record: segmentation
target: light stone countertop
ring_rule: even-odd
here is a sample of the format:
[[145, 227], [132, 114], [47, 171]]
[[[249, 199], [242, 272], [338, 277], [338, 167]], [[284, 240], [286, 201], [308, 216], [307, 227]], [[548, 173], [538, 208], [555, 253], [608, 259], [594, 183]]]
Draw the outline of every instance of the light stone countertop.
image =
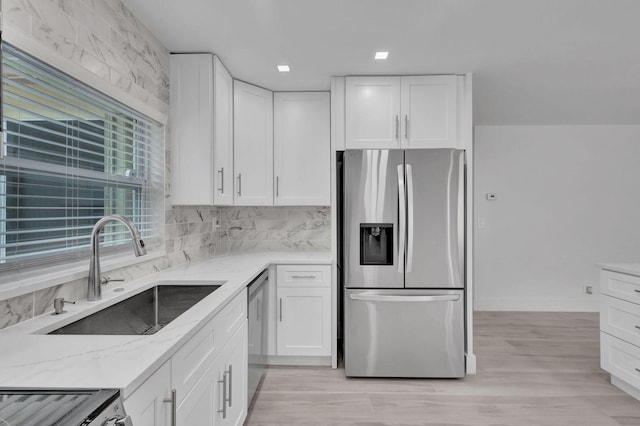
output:
[[[122, 388], [125, 399], [190, 338], [267, 267], [272, 264], [331, 264], [330, 252], [269, 252], [219, 256], [177, 267], [103, 290], [102, 300], [95, 302], [79, 301], [74, 305], [65, 305], [67, 313], [59, 316], [43, 315], [0, 331], [0, 388]], [[160, 283], [175, 280], [179, 285], [191, 282], [226, 281], [222, 286], [155, 334], [147, 336], [46, 335], [46, 333], [84, 317]], [[125, 287], [125, 292], [114, 292], [116, 287]]]
[[599, 263], [598, 266], [599, 267], [606, 270], [639, 276], [640, 276], [640, 263]]

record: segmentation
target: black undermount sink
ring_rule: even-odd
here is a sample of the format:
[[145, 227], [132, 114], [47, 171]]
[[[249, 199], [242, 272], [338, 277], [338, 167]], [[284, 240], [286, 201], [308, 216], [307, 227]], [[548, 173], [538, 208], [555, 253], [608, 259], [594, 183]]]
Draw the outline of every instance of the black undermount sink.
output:
[[151, 288], [72, 323], [57, 329], [47, 334], [84, 335], [150, 335], [157, 332], [187, 310], [220, 287], [225, 282], [215, 282], [205, 285], [177, 285], [167, 284], [157, 285]]

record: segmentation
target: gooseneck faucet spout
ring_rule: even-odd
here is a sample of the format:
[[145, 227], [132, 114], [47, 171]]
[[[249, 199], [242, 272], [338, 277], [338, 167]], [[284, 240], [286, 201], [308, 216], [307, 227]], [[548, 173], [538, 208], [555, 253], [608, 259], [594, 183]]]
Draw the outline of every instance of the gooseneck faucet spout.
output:
[[104, 217], [97, 221], [93, 228], [91, 236], [90, 266], [88, 280], [88, 292], [87, 301], [95, 301], [101, 299], [101, 276], [99, 256], [99, 235], [101, 231], [108, 222], [113, 221], [120, 222], [126, 226], [132, 237], [132, 243], [135, 256], [138, 257], [146, 254], [146, 250], [137, 228], [129, 219], [120, 215], [110, 215]]

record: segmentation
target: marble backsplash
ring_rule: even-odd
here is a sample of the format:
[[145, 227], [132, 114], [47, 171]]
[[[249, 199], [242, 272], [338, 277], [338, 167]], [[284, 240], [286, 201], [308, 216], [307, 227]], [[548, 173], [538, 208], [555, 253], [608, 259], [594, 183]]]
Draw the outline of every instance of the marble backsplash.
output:
[[217, 243], [219, 253], [240, 251], [275, 250], [330, 250], [331, 243], [330, 207], [264, 207], [218, 207], [219, 225], [217, 231], [219, 238]]

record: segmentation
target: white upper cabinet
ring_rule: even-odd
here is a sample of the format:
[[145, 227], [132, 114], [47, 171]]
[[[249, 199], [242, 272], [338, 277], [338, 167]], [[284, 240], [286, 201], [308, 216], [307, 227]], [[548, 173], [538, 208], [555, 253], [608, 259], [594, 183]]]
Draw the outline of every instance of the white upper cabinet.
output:
[[345, 108], [346, 118], [346, 149], [400, 148], [400, 77], [346, 77], [346, 104]]
[[234, 201], [233, 191], [234, 187], [233, 156], [233, 78], [218, 58], [214, 57], [214, 139], [214, 182], [215, 186], [214, 201], [215, 205], [233, 205]]
[[275, 205], [330, 205], [330, 92], [282, 92], [274, 94], [274, 145]]
[[214, 200], [213, 156], [213, 54], [171, 54], [170, 67], [171, 163], [171, 204], [188, 205], [212, 205]]
[[240, 81], [234, 80], [234, 154], [235, 190], [234, 199], [235, 205], [273, 205], [273, 92]]
[[373, 77], [346, 77], [346, 139], [345, 144], [347, 149], [419, 148], [433, 148], [458, 147], [457, 126], [457, 75], [445, 76]]
[[402, 126], [403, 132], [401, 136], [403, 148], [449, 148], [457, 146], [457, 76], [416, 76], [414, 77], [401, 77], [401, 96]]
[[171, 204], [184, 205], [209, 205], [218, 204], [225, 205], [233, 203], [233, 89], [231, 77], [217, 57], [210, 54], [172, 54], [170, 74], [171, 142]]

